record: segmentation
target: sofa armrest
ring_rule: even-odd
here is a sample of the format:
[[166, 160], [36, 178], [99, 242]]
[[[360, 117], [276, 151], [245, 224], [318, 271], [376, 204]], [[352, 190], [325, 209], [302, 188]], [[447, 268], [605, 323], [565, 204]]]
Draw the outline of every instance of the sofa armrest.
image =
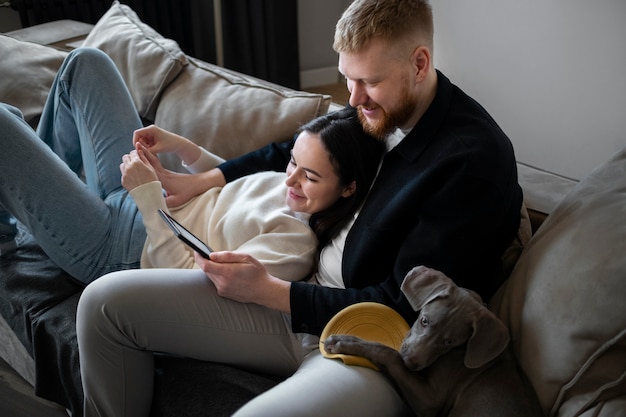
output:
[[69, 19], [64, 19], [45, 23], [5, 33], [6, 35], [18, 40], [36, 43], [55, 47], [64, 50], [71, 50], [78, 46], [78, 44], [84, 40], [91, 30], [94, 25]]
[[557, 205], [565, 196], [579, 181], [565, 177], [519, 162], [518, 163], [518, 180], [524, 194], [524, 201], [529, 214], [533, 234], [539, 227], [550, 213], [555, 209]]

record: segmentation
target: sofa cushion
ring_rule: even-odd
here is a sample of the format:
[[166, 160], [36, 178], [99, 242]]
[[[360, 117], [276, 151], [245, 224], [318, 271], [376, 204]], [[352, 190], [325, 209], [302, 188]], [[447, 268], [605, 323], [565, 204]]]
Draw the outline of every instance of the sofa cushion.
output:
[[20, 109], [24, 115], [25, 119], [34, 125], [44, 106], [51, 85], [57, 72], [67, 53], [53, 48], [29, 42], [21, 41], [0, 34], [0, 86], [0, 102], [8, 103]]
[[115, 0], [109, 10], [101, 17], [83, 43], [83, 46], [95, 47], [104, 51], [111, 57], [120, 71], [130, 91], [139, 113], [142, 117], [153, 120], [156, 108], [161, 92], [180, 72], [187, 63], [187, 58], [175, 41], [165, 38], [148, 25], [144, 23], [130, 7]]
[[[271, 142], [290, 139], [300, 125], [327, 112], [331, 100], [331, 96], [293, 90], [262, 81], [201, 61], [190, 59], [190, 63], [170, 85], [164, 92], [156, 114], [155, 124], [190, 139], [223, 158], [228, 159], [259, 148]], [[165, 157], [164, 163], [174, 169]]]
[[567, 409], [566, 415], [574, 415], [599, 406], [604, 402], [626, 391], [626, 264], [626, 148], [594, 171], [574, 187], [548, 217], [524, 250], [509, 279], [492, 299], [492, 308], [509, 327], [515, 353], [522, 368], [534, 386], [546, 415], [558, 416]]

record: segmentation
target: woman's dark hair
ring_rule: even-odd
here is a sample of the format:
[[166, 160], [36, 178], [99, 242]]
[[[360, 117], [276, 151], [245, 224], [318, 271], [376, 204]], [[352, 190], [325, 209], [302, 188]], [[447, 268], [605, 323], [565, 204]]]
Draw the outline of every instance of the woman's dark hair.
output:
[[314, 214], [310, 217], [309, 224], [312, 229], [317, 235], [320, 249], [339, 233], [363, 202], [375, 177], [385, 148], [383, 143], [364, 131], [358, 119], [355, 108], [346, 107], [342, 109], [317, 118], [302, 126], [299, 130], [319, 135], [322, 143], [330, 157], [330, 161], [338, 177], [341, 186], [347, 186], [354, 181], [356, 185], [356, 190], [350, 197], [342, 197], [330, 207]]

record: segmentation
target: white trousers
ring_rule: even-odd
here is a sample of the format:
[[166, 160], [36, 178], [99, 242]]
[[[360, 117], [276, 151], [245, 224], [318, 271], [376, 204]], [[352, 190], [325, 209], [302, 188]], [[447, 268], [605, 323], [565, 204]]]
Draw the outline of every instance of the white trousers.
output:
[[386, 417], [411, 415], [392, 385], [381, 372], [365, 368], [345, 365], [339, 361], [324, 358], [319, 352], [317, 336], [292, 333], [289, 315], [254, 304], [244, 304], [220, 297], [212, 284], [201, 270], [141, 269], [116, 272], [104, 276], [88, 285], [78, 305], [77, 327], [82, 381], [85, 393], [85, 416], [137, 417], [148, 416], [152, 400], [154, 367], [153, 352], [165, 352], [202, 360], [235, 365], [245, 369], [285, 376], [286, 380], [243, 406], [235, 415], [239, 417], [258, 416], [288, 417], [307, 416], [359, 416]]

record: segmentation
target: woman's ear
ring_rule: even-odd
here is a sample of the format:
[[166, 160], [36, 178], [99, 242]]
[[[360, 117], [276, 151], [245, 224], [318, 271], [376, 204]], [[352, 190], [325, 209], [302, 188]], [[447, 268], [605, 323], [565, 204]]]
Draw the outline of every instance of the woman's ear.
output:
[[352, 181], [349, 185], [344, 188], [344, 190], [341, 195], [342, 197], [347, 198], [353, 195], [356, 191], [356, 181]]

